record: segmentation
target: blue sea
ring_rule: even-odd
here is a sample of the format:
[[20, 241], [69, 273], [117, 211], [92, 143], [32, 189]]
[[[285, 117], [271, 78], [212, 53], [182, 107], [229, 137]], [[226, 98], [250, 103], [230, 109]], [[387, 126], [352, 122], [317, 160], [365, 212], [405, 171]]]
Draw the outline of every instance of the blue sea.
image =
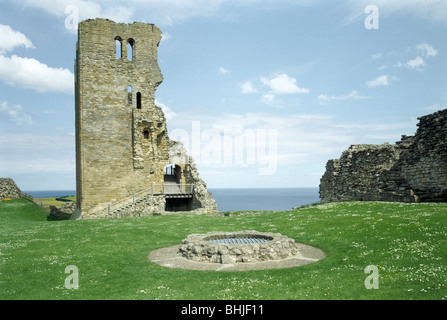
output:
[[[209, 189], [217, 203], [219, 212], [233, 211], [254, 210], [279, 211], [286, 211], [298, 206], [316, 203], [320, 202], [318, 188], [274, 188], [254, 189]], [[57, 191], [23, 191], [34, 197], [52, 197], [75, 196], [77, 191], [71, 190], [61, 190]]]

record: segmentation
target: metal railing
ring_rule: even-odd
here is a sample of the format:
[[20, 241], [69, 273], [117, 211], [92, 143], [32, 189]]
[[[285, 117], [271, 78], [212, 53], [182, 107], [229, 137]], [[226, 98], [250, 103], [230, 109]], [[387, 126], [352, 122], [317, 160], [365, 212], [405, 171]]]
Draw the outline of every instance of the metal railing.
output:
[[191, 184], [155, 184], [151, 186], [153, 191], [152, 194], [172, 195], [177, 194], [192, 194], [193, 192], [193, 185]]

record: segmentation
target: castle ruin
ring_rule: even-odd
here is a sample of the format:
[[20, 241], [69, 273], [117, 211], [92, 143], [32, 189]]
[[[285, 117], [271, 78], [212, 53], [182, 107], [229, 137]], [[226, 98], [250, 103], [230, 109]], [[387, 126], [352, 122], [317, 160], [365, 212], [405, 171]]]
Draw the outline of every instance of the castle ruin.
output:
[[320, 198], [322, 203], [354, 200], [363, 201], [418, 202], [447, 202], [447, 109], [418, 118], [418, 128], [414, 136], [405, 136], [393, 146], [387, 143], [380, 145], [351, 145], [349, 149], [343, 152], [340, 159], [329, 160], [326, 165], [326, 171], [320, 180]]
[[157, 60], [158, 46], [161, 39], [161, 30], [153, 24], [135, 22], [131, 24], [116, 23], [107, 19], [90, 19], [79, 23], [75, 65], [76, 172], [77, 205], [82, 218], [117, 217], [137, 215], [147, 215], [172, 211], [193, 211], [210, 212], [217, 211], [216, 203], [203, 180], [200, 179], [193, 159], [188, 156], [182, 144], [169, 139], [164, 113], [155, 103], [155, 91], [163, 79]]

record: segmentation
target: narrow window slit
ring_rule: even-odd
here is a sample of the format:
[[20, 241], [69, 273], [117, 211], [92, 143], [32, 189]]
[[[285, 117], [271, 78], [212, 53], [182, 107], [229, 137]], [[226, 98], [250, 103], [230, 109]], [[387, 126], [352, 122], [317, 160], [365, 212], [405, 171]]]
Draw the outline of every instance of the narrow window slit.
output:
[[141, 93], [139, 92], [137, 92], [137, 109], [141, 109], [142, 108]]

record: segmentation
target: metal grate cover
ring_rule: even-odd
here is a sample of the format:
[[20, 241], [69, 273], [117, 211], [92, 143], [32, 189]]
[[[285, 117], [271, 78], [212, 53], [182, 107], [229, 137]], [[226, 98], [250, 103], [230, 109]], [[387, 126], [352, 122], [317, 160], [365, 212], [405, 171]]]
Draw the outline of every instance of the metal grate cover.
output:
[[209, 242], [221, 244], [245, 244], [262, 243], [269, 242], [270, 240], [266, 238], [224, 238], [220, 239], [208, 240]]

